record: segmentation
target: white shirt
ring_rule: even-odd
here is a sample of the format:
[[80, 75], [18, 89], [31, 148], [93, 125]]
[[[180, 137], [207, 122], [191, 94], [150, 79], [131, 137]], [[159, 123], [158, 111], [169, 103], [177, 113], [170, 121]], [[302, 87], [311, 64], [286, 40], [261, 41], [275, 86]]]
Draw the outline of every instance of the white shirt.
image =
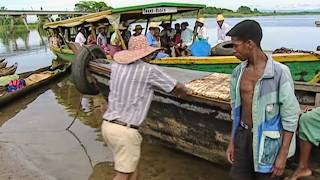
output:
[[181, 32], [182, 45], [185, 46], [190, 46], [192, 44], [193, 40], [193, 31], [190, 29], [188, 28], [184, 30]]
[[109, 83], [110, 85], [110, 90], [108, 98], [108, 110], [104, 113], [103, 118], [107, 120], [113, 120], [117, 119], [124, 122], [138, 126], [142, 123], [146, 116], [153, 98], [154, 90], [156, 89], [160, 89], [168, 93], [172, 91], [176, 85], [177, 81], [162, 71], [158, 66], [147, 63], [141, 60], [137, 60], [137, 61], [130, 64], [120, 64], [113, 62], [111, 66], [111, 74]]
[[219, 25], [217, 25], [217, 31], [218, 43], [220, 43], [226, 41], [231, 41], [231, 37], [230, 36], [226, 36], [226, 33], [230, 30], [230, 26], [228, 24], [224, 23], [223, 23], [221, 27], [221, 29]]
[[75, 42], [80, 44], [82, 46], [86, 41], [86, 39], [84, 35], [80, 32], [79, 32], [76, 37], [75, 40]]
[[97, 39], [97, 45], [107, 45], [107, 40], [106, 36], [100, 33], [99, 32]]
[[203, 39], [208, 40], [209, 38], [206, 27], [202, 26], [203, 27], [198, 27], [197, 32], [198, 35], [197, 36], [198, 39]]

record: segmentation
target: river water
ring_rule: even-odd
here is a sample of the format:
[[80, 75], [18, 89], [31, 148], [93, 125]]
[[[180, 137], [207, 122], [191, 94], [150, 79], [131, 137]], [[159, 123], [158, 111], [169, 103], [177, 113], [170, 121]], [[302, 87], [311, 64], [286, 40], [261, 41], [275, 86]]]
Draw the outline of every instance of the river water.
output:
[[[112, 155], [109, 149], [103, 143], [100, 130], [101, 116], [105, 102], [102, 97], [83, 96], [79, 94], [69, 79], [69, 77], [65, 77], [14, 102], [0, 110], [0, 179], [95, 179], [111, 179], [113, 173], [112, 168]], [[143, 143], [140, 170], [141, 180], [205, 180], [216, 179], [221, 180], [228, 179], [228, 168], [213, 164], [201, 159], [152, 143], [146, 137]], [[260, 22], [264, 31], [263, 49], [273, 49], [283, 46], [296, 49], [313, 50], [320, 44], [320, 28], [315, 27], [314, 23], [320, 16], [283, 16], [279, 17], [263, 17], [253, 18]], [[45, 37], [40, 35], [35, 29], [28, 33], [6, 33], [0, 32], [0, 57], [6, 56], [10, 65], [18, 61], [18, 73], [37, 69], [49, 65], [55, 57], [47, 47], [47, 41]], [[211, 35], [209, 43], [214, 44], [215, 40], [215, 24], [214, 19], [207, 19], [208, 28]], [[225, 21], [232, 26], [241, 20], [241, 18], [230, 18]], [[69, 132], [65, 129], [75, 120]], [[189, 24], [193, 24], [194, 20], [189, 18]], [[181, 19], [177, 22], [186, 21]]]

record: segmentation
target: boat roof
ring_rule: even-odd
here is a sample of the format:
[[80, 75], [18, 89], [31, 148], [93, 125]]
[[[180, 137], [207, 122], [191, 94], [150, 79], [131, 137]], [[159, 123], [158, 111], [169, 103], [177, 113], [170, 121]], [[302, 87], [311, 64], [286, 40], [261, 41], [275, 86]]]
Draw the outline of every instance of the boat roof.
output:
[[99, 12], [77, 17], [64, 20], [47, 23], [43, 26], [45, 29], [50, 28], [54, 29], [60, 27], [73, 27], [81, 25], [81, 24], [97, 22], [101, 20], [106, 18], [111, 15], [120, 15], [121, 20], [144, 19], [149, 19], [149, 18], [181, 13], [198, 10], [206, 7], [206, 5], [202, 4], [175, 3], [164, 2], [160, 3], [157, 3], [126, 7], [111, 9], [111, 10]]

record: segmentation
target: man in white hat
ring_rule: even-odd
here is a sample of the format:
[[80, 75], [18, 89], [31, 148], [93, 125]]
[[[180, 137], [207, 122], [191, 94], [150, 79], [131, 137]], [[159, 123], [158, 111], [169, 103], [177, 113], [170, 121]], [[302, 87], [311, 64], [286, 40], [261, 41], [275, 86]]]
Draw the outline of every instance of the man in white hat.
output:
[[230, 30], [230, 26], [226, 23], [224, 21], [224, 16], [222, 14], [218, 14], [216, 18], [217, 24], [218, 24], [217, 28], [217, 32], [218, 42], [219, 43], [227, 41], [231, 41], [231, 37], [230, 36], [226, 36], [226, 33]]
[[195, 35], [196, 39], [201, 40], [208, 40], [209, 37], [207, 31], [206, 27], [204, 25], [205, 19], [201, 17], [197, 19], [195, 25], [196, 33]]
[[159, 34], [160, 32], [159, 23], [155, 22], [151, 22], [149, 25], [149, 31], [146, 35], [147, 41], [148, 42], [150, 46], [154, 47], [158, 47], [162, 46], [160, 44], [160, 39]]
[[79, 26], [81, 27], [78, 27], [78, 33], [75, 39], [75, 43], [79, 43], [81, 47], [86, 41], [86, 39], [84, 35], [85, 34], [85, 30], [83, 26]]
[[103, 114], [102, 133], [103, 137], [108, 147], [112, 150], [114, 158], [114, 167], [116, 171], [116, 175], [113, 180], [138, 180], [138, 165], [140, 157], [142, 137], [138, 131], [139, 127], [144, 120], [149, 109], [155, 89], [160, 89], [168, 93], [171, 93], [177, 96], [187, 96], [188, 90], [183, 84], [178, 82], [174, 79], [162, 71], [159, 67], [148, 63], [161, 48], [150, 47], [145, 36], [132, 36], [129, 42], [129, 49], [118, 52], [114, 55], [114, 61], [111, 66], [110, 89], [108, 100], [108, 110]]

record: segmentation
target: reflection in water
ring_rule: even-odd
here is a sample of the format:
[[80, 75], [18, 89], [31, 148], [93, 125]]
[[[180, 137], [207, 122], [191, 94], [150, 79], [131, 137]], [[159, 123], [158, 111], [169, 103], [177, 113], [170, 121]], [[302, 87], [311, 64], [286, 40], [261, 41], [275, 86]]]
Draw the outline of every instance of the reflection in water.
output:
[[39, 97], [39, 96], [50, 88], [51, 87], [47, 86], [33, 91], [32, 93], [28, 94], [22, 98], [20, 98], [16, 100], [7, 106], [3, 107], [0, 108], [0, 127], [7, 121], [14, 117], [17, 114], [24, 109], [25, 109], [29, 106], [27, 105], [33, 102], [33, 101]]
[[[162, 146], [155, 144], [151, 144], [148, 142], [148, 138], [145, 137], [142, 146], [142, 152], [140, 164], [140, 180], [165, 180], [169, 179], [182, 180], [204, 180], [217, 179], [221, 180], [228, 179], [227, 177], [228, 172], [206, 161], [200, 159], [180, 152], [175, 150], [168, 149]], [[101, 134], [100, 127], [102, 120], [101, 118], [105, 108], [105, 101], [103, 97], [99, 96], [82, 96], [75, 88], [75, 87], [70, 80], [67, 79], [53, 86], [52, 89], [59, 104], [62, 104], [69, 114], [76, 119], [81, 121], [82, 123], [95, 129], [97, 137], [94, 141], [102, 142], [103, 140]], [[88, 146], [84, 146], [89, 142], [84, 143], [81, 141], [85, 138], [78, 138], [77, 133], [73, 133], [87, 157], [90, 164], [94, 163], [93, 170], [89, 178], [91, 180], [110, 179], [114, 176], [113, 167], [113, 163], [102, 159], [96, 163], [91, 160], [96, 159], [94, 154], [90, 154], [87, 150]], [[211, 176], [214, 171], [214, 177]], [[69, 128], [72, 129], [74, 125]]]
[[21, 51], [25, 51], [29, 50], [38, 49], [42, 47], [46, 47], [47, 41], [46, 35], [44, 30], [40, 29], [39, 30], [33, 29], [29, 31], [29, 32], [22, 28], [20, 29], [8, 30], [10, 29], [3, 28], [0, 32], [0, 55], [5, 56], [13, 53], [14, 52]]

